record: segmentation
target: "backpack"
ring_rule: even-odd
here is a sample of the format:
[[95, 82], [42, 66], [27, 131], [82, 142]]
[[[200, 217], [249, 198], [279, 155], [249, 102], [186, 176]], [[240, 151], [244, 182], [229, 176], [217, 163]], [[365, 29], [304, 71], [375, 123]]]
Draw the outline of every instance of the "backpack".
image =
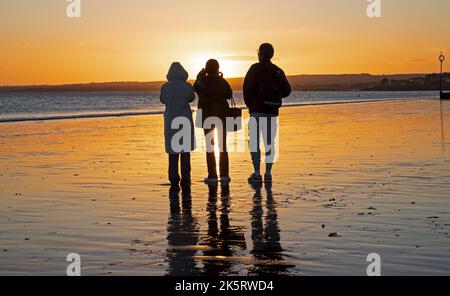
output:
[[258, 88], [258, 98], [262, 103], [268, 107], [276, 108], [280, 108], [282, 105], [282, 97], [283, 77], [283, 73], [279, 68], [272, 64], [262, 65], [258, 72], [259, 72], [257, 84]]

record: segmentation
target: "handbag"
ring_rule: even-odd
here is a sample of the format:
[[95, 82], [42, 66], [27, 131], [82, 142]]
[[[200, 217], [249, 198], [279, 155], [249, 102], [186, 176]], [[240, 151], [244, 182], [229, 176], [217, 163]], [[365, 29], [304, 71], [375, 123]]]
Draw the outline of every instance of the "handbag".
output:
[[226, 122], [226, 130], [229, 132], [234, 132], [238, 131], [242, 129], [242, 111], [241, 109], [236, 107], [236, 103], [234, 99], [235, 98], [231, 98], [231, 105], [228, 111], [228, 114]]

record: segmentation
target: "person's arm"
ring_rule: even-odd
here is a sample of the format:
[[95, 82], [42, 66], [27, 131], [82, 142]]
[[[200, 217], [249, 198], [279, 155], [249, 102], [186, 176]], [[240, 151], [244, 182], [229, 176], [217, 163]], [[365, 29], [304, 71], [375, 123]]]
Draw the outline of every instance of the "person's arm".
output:
[[188, 84], [189, 86], [189, 98], [188, 102], [191, 103], [195, 100], [195, 96], [194, 87], [193, 89], [192, 85]]
[[229, 99], [233, 98], [233, 92], [231, 87], [229, 83], [224, 79], [226, 91], [225, 95], [227, 100], [231, 100]]
[[198, 74], [195, 82], [193, 87], [195, 92], [199, 94], [201, 91], [202, 93], [202, 88], [204, 87], [202, 81], [204, 78], [206, 74], [204, 73], [206, 73], [204, 69], [202, 69]]
[[167, 103], [167, 99], [165, 93], [165, 86], [164, 84], [161, 88], [160, 95], [160, 100], [162, 104], [166, 105]]
[[254, 93], [256, 86], [256, 72], [255, 65], [251, 66], [245, 77], [243, 85], [243, 94], [245, 103], [247, 107], [250, 107], [251, 102], [254, 95]]
[[288, 80], [287, 79], [285, 74], [284, 71], [281, 71], [282, 75], [282, 98], [286, 98], [287, 97], [291, 94], [292, 90]]
[[193, 88], [194, 92], [199, 93], [200, 87], [198, 78], [194, 83]]

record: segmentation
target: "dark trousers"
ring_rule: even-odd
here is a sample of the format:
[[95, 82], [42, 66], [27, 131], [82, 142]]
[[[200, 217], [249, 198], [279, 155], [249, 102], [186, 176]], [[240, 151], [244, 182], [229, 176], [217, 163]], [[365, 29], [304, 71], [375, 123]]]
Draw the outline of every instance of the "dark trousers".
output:
[[229, 177], [229, 158], [227, 148], [227, 134], [226, 130], [222, 129], [217, 129], [218, 139], [215, 138], [214, 131], [215, 127], [212, 129], [204, 129], [205, 137], [212, 132], [212, 139], [211, 143], [208, 143], [208, 137], [206, 137], [207, 145], [206, 143], [207, 149], [206, 158], [207, 162], [208, 172], [208, 178], [217, 178], [217, 170], [216, 163], [215, 152], [207, 152], [212, 150], [210, 146], [208, 149], [209, 144], [214, 145], [216, 140], [218, 141], [220, 154], [219, 161], [219, 168], [221, 177]]
[[191, 176], [190, 177], [191, 172], [190, 155], [190, 153], [182, 153], [178, 154], [170, 154], [169, 157], [169, 179], [172, 185], [178, 184], [180, 181], [180, 176], [178, 170], [178, 165], [180, 161], [181, 163], [181, 182], [186, 184], [190, 182]]

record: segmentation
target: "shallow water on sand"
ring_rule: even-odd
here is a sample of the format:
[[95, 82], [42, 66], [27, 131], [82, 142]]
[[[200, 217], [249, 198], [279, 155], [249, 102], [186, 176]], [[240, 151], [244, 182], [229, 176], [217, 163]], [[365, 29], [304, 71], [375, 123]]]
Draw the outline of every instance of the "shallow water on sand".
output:
[[230, 153], [232, 183], [227, 187], [208, 187], [201, 182], [206, 170], [204, 155], [200, 152], [192, 153], [193, 183], [190, 192], [171, 192], [166, 182], [167, 158], [163, 149], [162, 117], [158, 116], [86, 119], [44, 122], [3, 123], [0, 129], [0, 275], [65, 275], [66, 257], [71, 252], [81, 254], [83, 275], [247, 275], [274, 274], [303, 275], [366, 275], [366, 256], [373, 252], [380, 253], [384, 275], [450, 275], [450, 269], [450, 202], [449, 197], [450, 169], [450, 103], [433, 100], [409, 101], [284, 108], [280, 118], [280, 157], [274, 168], [273, 186], [251, 187], [245, 182], [252, 168], [247, 153]]

